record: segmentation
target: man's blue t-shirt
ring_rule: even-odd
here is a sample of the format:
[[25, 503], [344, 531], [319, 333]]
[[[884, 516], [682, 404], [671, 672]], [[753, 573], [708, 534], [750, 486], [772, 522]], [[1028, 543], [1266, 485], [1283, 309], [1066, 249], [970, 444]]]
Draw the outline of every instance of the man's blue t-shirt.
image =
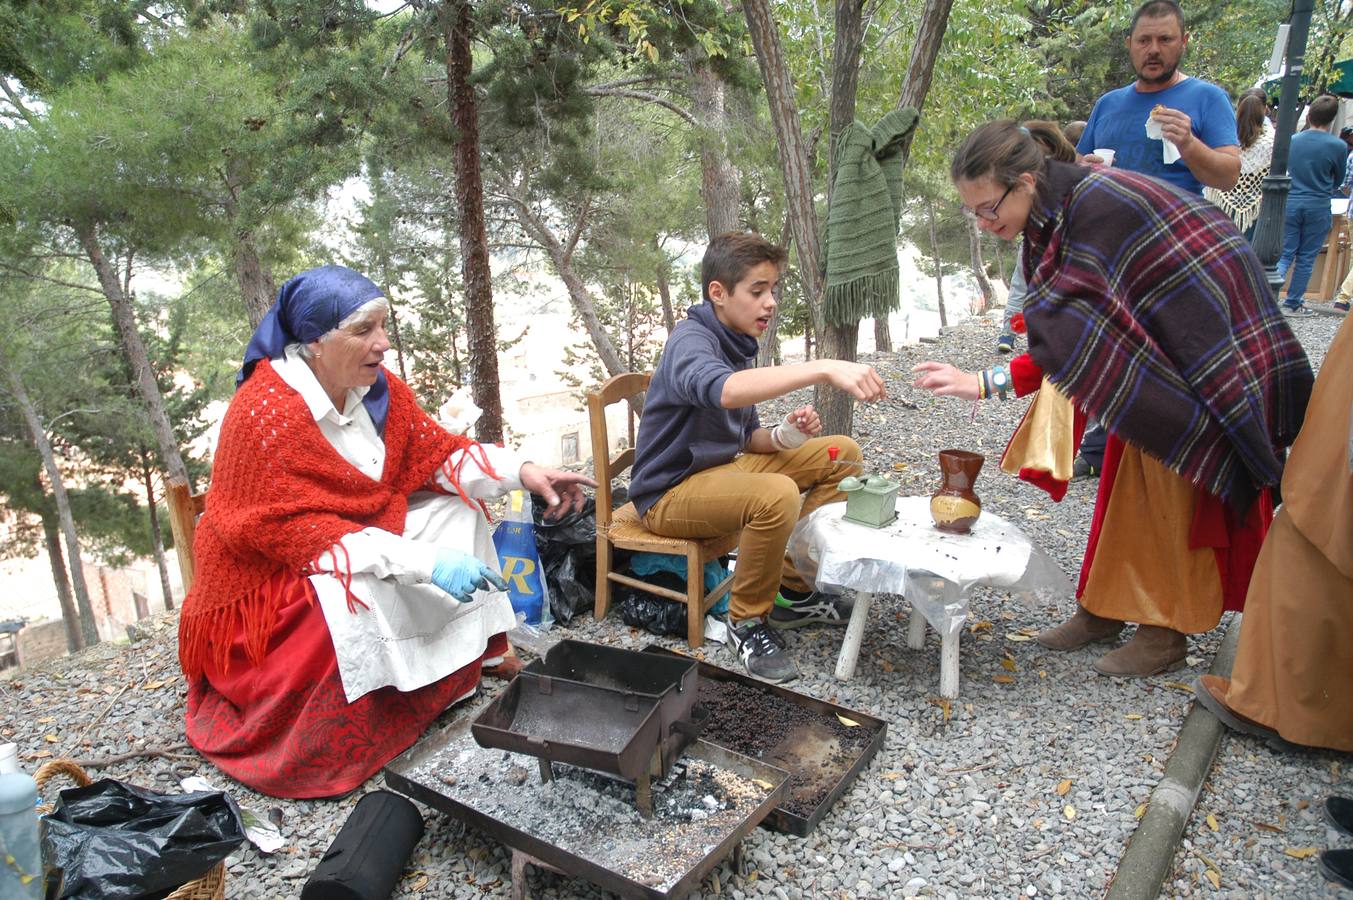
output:
[[1323, 201], [1342, 195], [1339, 189], [1343, 181], [1348, 155], [1347, 146], [1343, 140], [1323, 130], [1310, 129], [1292, 136], [1289, 152], [1288, 171], [1291, 178], [1290, 201], [1301, 200], [1314, 200]]
[[1107, 93], [1097, 101], [1077, 146], [1078, 153], [1087, 154], [1098, 148], [1110, 148], [1116, 151], [1113, 166], [1157, 177], [1193, 193], [1202, 193], [1203, 186], [1181, 159], [1166, 166], [1163, 162], [1163, 141], [1148, 138], [1144, 129], [1150, 113], [1157, 103], [1190, 115], [1193, 135], [1209, 147], [1240, 146], [1235, 117], [1227, 94], [1215, 85], [1196, 78], [1188, 78], [1165, 90], [1149, 93], [1138, 92], [1134, 83]]

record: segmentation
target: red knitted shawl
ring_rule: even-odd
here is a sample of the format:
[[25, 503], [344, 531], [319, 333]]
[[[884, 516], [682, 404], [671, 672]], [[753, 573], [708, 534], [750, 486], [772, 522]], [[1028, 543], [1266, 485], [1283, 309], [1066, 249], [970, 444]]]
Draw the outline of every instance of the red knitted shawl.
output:
[[373, 526], [398, 534], [403, 533], [409, 494], [423, 487], [452, 451], [474, 446], [474, 441], [447, 433], [419, 407], [409, 387], [389, 371], [390, 407], [384, 435], [386, 455], [381, 480], [373, 481], [342, 458], [321, 433], [305, 401], [264, 360], [236, 393], [223, 422], [205, 511], [198, 525], [194, 547], [196, 577], [180, 613], [179, 652], [182, 669], [191, 677], [200, 674], [209, 656], [224, 669], [233, 635], [243, 632], [250, 661], [261, 664], [280, 607], [290, 599], [268, 588], [280, 570], [307, 575], [313, 562], [346, 535]]

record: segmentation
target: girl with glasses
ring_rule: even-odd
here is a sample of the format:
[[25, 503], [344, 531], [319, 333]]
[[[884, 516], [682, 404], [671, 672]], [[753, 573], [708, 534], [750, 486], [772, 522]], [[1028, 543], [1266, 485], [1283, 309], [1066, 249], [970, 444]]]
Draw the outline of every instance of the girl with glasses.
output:
[[972, 374], [937, 361], [918, 364], [916, 385], [940, 395], [972, 400], [1042, 392], [1010, 445], [1003, 467], [1061, 497], [1071, 476], [1071, 460], [1086, 414], [1098, 418], [1110, 436], [1078, 589], [1075, 615], [1036, 638], [1049, 649], [1070, 651], [1095, 642], [1114, 642], [1128, 621], [1139, 625], [1131, 641], [1098, 659], [1093, 667], [1105, 676], [1144, 677], [1184, 666], [1188, 635], [1215, 628], [1224, 609], [1239, 609], [1272, 512], [1270, 489], [1281, 477], [1283, 449], [1292, 442], [1302, 419], [1313, 378], [1307, 358], [1271, 298], [1262, 265], [1229, 217], [1201, 198], [1138, 172], [1049, 161], [1027, 130], [1008, 120], [982, 125], [961, 144], [951, 164], [951, 179], [980, 226], [1007, 240], [1023, 237], [1022, 264], [1028, 287], [1024, 310], [1030, 350], [1003, 367]]

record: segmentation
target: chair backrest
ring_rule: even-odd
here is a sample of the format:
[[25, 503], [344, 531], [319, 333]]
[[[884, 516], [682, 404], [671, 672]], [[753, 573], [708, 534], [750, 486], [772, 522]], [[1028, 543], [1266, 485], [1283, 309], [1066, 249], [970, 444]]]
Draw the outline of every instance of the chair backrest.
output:
[[[613, 509], [612, 494], [612, 480], [632, 465], [635, 457], [636, 417], [636, 396], [647, 390], [652, 377], [651, 373], [624, 373], [612, 377], [587, 397], [594, 465], [594, 477], [597, 483], [595, 502], [598, 527], [603, 527], [610, 524]], [[628, 401], [627, 418], [627, 448], [611, 458], [608, 425], [606, 415], [607, 407], [621, 401]]]
[[205, 510], [206, 492], [193, 494], [187, 482], [179, 478], [171, 478], [166, 483], [166, 501], [169, 512], [171, 528], [185, 592], [191, 587], [195, 574], [193, 550], [197, 520]]

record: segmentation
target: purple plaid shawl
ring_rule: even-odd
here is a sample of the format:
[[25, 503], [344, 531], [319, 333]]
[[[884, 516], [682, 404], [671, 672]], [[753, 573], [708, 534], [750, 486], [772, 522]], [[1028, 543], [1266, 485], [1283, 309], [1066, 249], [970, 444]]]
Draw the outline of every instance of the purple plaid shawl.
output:
[[1279, 483], [1283, 448], [1292, 442], [1301, 424], [1313, 380], [1309, 362], [1273, 300], [1261, 263], [1232, 221], [1209, 202], [1145, 175], [1116, 169], [1092, 169], [1050, 161], [1025, 230], [1024, 263], [1029, 285], [1024, 309], [1032, 358], [1054, 384], [1112, 431], [1242, 513], [1262, 486]]

